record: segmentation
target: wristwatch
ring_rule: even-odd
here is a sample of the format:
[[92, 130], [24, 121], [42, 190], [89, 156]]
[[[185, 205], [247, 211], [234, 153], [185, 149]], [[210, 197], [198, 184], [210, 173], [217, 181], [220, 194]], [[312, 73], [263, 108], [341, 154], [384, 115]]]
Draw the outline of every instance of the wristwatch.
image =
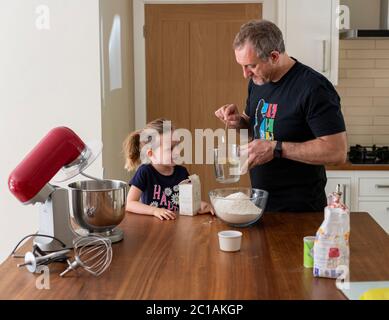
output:
[[277, 141], [274, 151], [273, 156], [274, 154], [274, 158], [282, 158], [282, 141]]

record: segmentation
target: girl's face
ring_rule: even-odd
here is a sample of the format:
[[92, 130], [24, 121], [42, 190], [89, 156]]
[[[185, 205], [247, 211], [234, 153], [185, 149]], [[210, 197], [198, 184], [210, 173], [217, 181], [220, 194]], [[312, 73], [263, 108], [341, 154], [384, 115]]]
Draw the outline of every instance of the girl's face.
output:
[[159, 146], [154, 149], [150, 149], [148, 154], [149, 158], [153, 164], [163, 165], [170, 166], [175, 166], [174, 159], [175, 156], [173, 150], [177, 144], [177, 142], [176, 141], [172, 141], [172, 134], [170, 133], [166, 133], [159, 136], [160, 140]]

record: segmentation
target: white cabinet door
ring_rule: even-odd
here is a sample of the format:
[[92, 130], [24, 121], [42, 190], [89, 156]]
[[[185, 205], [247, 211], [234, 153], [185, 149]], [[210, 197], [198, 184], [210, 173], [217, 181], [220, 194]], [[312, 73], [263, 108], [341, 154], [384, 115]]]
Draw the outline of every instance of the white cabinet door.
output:
[[366, 177], [363, 177], [359, 178], [359, 196], [382, 196], [389, 197], [389, 177], [379, 178], [376, 177], [372, 178]]
[[279, 0], [278, 23], [284, 35], [287, 53], [307, 65], [326, 76], [335, 86], [337, 84], [338, 70], [339, 33], [336, 27], [336, 9], [339, 4], [339, 0]]
[[340, 185], [340, 190], [342, 193], [342, 202], [345, 203], [351, 210], [351, 178], [332, 177], [328, 177], [327, 179], [327, 183], [325, 189], [326, 195], [336, 191], [336, 188], [339, 183]]
[[360, 201], [358, 211], [364, 212], [368, 212], [381, 227], [388, 233], [389, 233], [389, 201]]

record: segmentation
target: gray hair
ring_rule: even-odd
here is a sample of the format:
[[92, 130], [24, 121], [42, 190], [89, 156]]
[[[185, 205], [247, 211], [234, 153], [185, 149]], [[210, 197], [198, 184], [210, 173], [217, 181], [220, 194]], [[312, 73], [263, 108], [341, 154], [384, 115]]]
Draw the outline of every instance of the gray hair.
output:
[[280, 53], [285, 53], [285, 47], [282, 33], [280, 29], [273, 23], [269, 21], [265, 20], [252, 20], [242, 25], [239, 31], [234, 40], [233, 45], [233, 49], [240, 49], [248, 42], [252, 44], [257, 54], [257, 56], [263, 60], [267, 60], [270, 56], [272, 51], [277, 51]]

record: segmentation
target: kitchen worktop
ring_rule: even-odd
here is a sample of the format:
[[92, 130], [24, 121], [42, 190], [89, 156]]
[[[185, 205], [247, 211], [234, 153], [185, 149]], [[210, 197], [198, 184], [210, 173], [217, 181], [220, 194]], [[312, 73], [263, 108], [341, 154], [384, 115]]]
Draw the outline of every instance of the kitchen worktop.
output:
[[389, 170], [389, 164], [352, 164], [351, 162], [347, 161], [347, 162], [341, 165], [333, 165], [325, 166], [326, 170], [352, 170], [371, 171], [378, 171]]
[[[120, 226], [124, 232], [124, 241], [113, 245], [113, 260], [109, 269], [97, 279], [81, 270], [78, 275], [73, 271], [64, 278], [60, 278], [58, 273], [66, 267], [62, 264], [51, 264], [50, 289], [37, 290], [35, 285], [38, 275], [30, 273], [25, 269], [16, 267], [20, 259], [8, 258], [0, 267], [0, 299], [199, 299], [346, 299], [336, 287], [333, 279], [316, 278], [312, 277], [312, 269], [303, 268], [303, 237], [315, 234], [323, 219], [323, 213], [266, 213], [261, 221], [254, 226], [240, 229], [243, 233], [241, 252], [227, 253], [219, 251], [217, 235], [217, 231], [234, 228], [229, 227], [215, 217], [204, 215], [192, 217], [182, 216], [175, 221], [160, 221], [154, 217], [129, 214]], [[367, 213], [351, 213], [351, 281], [368, 281], [389, 280], [389, 237]], [[32, 242], [28, 242], [18, 253], [30, 250]]]

